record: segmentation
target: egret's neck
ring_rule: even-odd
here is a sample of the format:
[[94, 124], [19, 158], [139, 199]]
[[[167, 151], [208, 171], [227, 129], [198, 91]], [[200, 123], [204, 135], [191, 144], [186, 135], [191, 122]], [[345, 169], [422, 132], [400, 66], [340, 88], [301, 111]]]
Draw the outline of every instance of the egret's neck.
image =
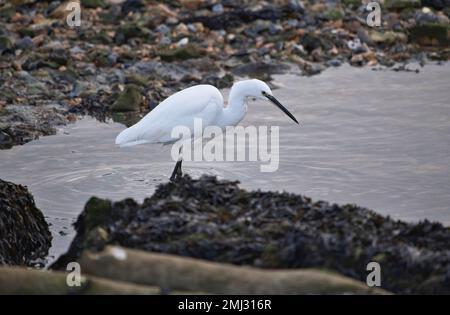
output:
[[220, 125], [225, 126], [233, 126], [239, 123], [244, 117], [246, 113], [247, 109], [246, 100], [246, 96], [243, 90], [239, 88], [240, 87], [234, 84], [231, 90], [228, 101], [228, 105], [223, 110], [219, 120]]

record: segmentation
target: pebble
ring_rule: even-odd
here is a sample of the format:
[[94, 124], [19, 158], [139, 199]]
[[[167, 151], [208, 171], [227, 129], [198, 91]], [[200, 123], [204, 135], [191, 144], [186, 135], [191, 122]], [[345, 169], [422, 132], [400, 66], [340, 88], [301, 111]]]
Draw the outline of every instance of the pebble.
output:
[[222, 4], [221, 3], [217, 3], [219, 4], [215, 4], [212, 8], [212, 11], [215, 13], [220, 14], [224, 12], [224, 8]]
[[34, 43], [30, 37], [28, 36], [24, 36], [26, 37], [22, 38], [16, 42], [16, 46], [20, 49], [24, 49], [24, 50], [33, 48], [34, 47]]
[[164, 35], [168, 34], [171, 30], [170, 29], [167, 25], [163, 24], [160, 25], [156, 28], [157, 32], [158, 32], [163, 35]]

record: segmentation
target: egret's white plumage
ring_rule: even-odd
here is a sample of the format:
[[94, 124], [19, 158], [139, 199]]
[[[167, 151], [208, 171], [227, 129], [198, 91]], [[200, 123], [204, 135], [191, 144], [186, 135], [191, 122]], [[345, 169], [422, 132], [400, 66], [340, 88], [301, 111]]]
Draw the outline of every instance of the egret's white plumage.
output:
[[197, 85], [178, 92], [168, 97], [137, 123], [121, 132], [116, 139], [116, 144], [123, 146], [128, 146], [146, 143], [170, 143], [178, 139], [173, 139], [171, 135], [172, 128], [178, 126], [185, 126], [189, 128], [193, 131], [194, 123], [194, 118], [201, 118], [203, 125], [211, 125], [223, 107], [223, 97], [219, 90], [213, 86], [209, 85]]
[[[297, 123], [298, 123], [294, 116], [275, 99], [268, 85], [260, 80], [254, 79], [237, 82], [234, 84], [230, 92], [228, 104], [224, 107], [224, 101], [222, 95], [218, 89], [210, 85], [199, 85], [188, 88], [178, 92], [167, 98], [137, 123], [121, 132], [116, 139], [116, 144], [122, 146], [129, 146], [146, 143], [161, 143], [166, 144], [179, 140], [172, 137], [172, 131], [174, 127], [180, 126], [184, 126], [190, 129], [192, 134], [194, 134], [194, 123], [195, 119], [201, 119], [203, 131], [207, 126], [217, 126], [223, 128], [237, 124], [242, 120], [245, 115], [247, 108], [246, 102], [247, 98], [268, 99], [278, 107]], [[181, 161], [179, 161], [171, 177], [172, 179], [179, 166], [181, 170]]]

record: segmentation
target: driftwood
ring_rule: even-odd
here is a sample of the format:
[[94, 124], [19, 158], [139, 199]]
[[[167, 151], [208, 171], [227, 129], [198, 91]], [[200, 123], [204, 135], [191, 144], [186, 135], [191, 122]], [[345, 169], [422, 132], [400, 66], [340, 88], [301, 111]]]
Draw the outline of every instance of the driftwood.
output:
[[157, 253], [153, 253], [110, 246], [100, 253], [84, 252], [80, 260], [81, 270], [85, 273], [107, 278], [144, 285], [156, 286], [170, 290], [198, 291], [216, 294], [341, 294], [345, 293], [364, 294], [387, 294], [384, 290], [371, 288], [359, 281], [330, 272], [312, 269], [268, 270], [217, 263], [190, 258]]
[[81, 294], [85, 295], [92, 294], [96, 295], [107, 294], [160, 294], [160, 289], [153, 287], [147, 287], [139, 285], [126, 283], [94, 277], [82, 277], [81, 286], [77, 286], [69, 287], [66, 282], [67, 274], [62, 272], [52, 272], [33, 269], [28, 269], [20, 267], [8, 267], [4, 266], [0, 268], [0, 295], [9, 294], [21, 294], [40, 295], [42, 294], [51, 295]]

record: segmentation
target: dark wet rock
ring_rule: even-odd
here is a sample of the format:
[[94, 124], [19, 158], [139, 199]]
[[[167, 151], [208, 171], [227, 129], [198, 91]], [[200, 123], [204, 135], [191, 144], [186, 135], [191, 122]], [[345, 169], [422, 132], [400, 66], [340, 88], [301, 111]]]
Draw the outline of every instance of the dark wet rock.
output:
[[366, 267], [369, 262], [374, 261], [381, 263], [383, 288], [399, 293], [450, 293], [450, 229], [439, 224], [426, 221], [418, 223], [406, 223], [382, 216], [370, 210], [353, 205], [337, 205], [321, 201], [315, 202], [306, 197], [288, 193], [254, 191], [250, 192], [240, 189], [236, 182], [220, 181], [213, 177], [201, 177], [198, 181], [185, 176], [179, 182], [160, 185], [152, 197], [139, 204], [129, 198], [115, 203], [92, 197], [74, 225], [77, 233], [67, 253], [59, 258], [52, 268], [65, 268], [67, 262], [76, 260], [84, 249], [99, 250], [110, 244], [156, 252], [161, 252], [193, 257], [220, 262], [269, 268], [304, 268], [311, 267], [332, 269], [351, 277], [365, 281], [367, 274]]
[[396, 43], [403, 42], [404, 44], [407, 40], [407, 36], [405, 34], [397, 32], [391, 31], [384, 32], [384, 33], [376, 31], [372, 31], [370, 32], [369, 33], [370, 41], [373, 43], [385, 45], [392, 45]]
[[12, 138], [7, 132], [2, 130], [1, 132], [0, 130], [0, 149], [6, 149], [11, 148], [14, 144], [14, 142]]
[[9, 20], [16, 12], [14, 6], [10, 5], [5, 5], [4, 7], [0, 8], [0, 18], [7, 20]]
[[35, 265], [36, 261], [42, 259], [46, 256], [51, 245], [52, 237], [47, 224], [42, 213], [35, 205], [33, 197], [24, 186], [14, 184], [0, 179], [0, 265]]
[[130, 84], [125, 87], [124, 92], [122, 92], [114, 103], [111, 108], [112, 112], [139, 112], [142, 101], [142, 96], [140, 91], [138, 87], [134, 84]]
[[302, 73], [305, 75], [309, 76], [316, 75], [320, 73], [325, 70], [325, 66], [320, 63], [306, 63], [300, 66], [301, 70], [302, 68]]
[[216, 30], [226, 29], [230, 27], [235, 27], [258, 20], [270, 20], [275, 21], [293, 12], [289, 6], [277, 7], [268, 5], [258, 10], [236, 9], [211, 16], [203, 15], [195, 16], [182, 20], [186, 23], [200, 22], [211, 29]]
[[290, 66], [286, 64], [278, 63], [254, 62], [256, 63], [250, 63], [241, 65], [236, 67], [232, 70], [235, 75], [242, 76], [246, 76], [256, 78], [263, 80], [270, 80], [270, 76], [274, 74], [280, 74], [285, 72], [289, 70]]
[[304, 34], [301, 38], [299, 42], [308, 53], [310, 53], [318, 48], [321, 48], [327, 50], [331, 49], [333, 47], [332, 43], [331, 43], [322, 36], [320, 36], [311, 32], [309, 32]]
[[106, 3], [102, 0], [81, 0], [82, 7], [83, 6], [87, 8], [95, 8], [102, 7], [102, 8], [106, 6]]
[[338, 59], [332, 59], [330, 60], [329, 60], [325, 63], [329, 66], [335, 67], [339, 67], [342, 63], [342, 61]]
[[0, 55], [4, 53], [5, 52], [9, 51], [13, 49], [13, 44], [10, 38], [6, 36], [0, 36]]
[[55, 56], [55, 60], [51, 60], [48, 55], [42, 54], [33, 54], [23, 63], [22, 68], [28, 71], [34, 70], [45, 67], [56, 69], [61, 65], [57, 62], [59, 61], [66, 62], [65, 59], [59, 59], [56, 54]]
[[118, 95], [108, 93], [103, 90], [100, 90], [95, 93], [84, 92], [79, 95], [81, 99], [80, 103], [71, 107], [69, 110], [69, 114], [82, 115], [90, 115], [94, 117], [100, 121], [106, 121], [107, 118], [111, 116], [112, 111], [111, 110], [112, 105], [117, 99]]
[[25, 106], [21, 105], [17, 106], [12, 105], [5, 108], [7, 109], [0, 112], [0, 149], [8, 149], [15, 145], [21, 145], [33, 140], [37, 139], [41, 136], [56, 134], [56, 127], [67, 123], [68, 121], [61, 111], [53, 107], [43, 107]]
[[422, 6], [429, 7], [431, 7], [438, 10], [441, 10], [445, 8], [449, 8], [450, 6], [450, 0], [421, 0]]
[[160, 24], [156, 29], [156, 31], [163, 35], [168, 34], [171, 30], [168, 26], [164, 24]]
[[368, 31], [361, 27], [359, 27], [357, 31], [357, 36], [361, 43], [372, 44]]
[[425, 46], [435, 46], [437, 45], [446, 46], [450, 43], [449, 36], [449, 25], [445, 25], [436, 23], [426, 23], [421, 25], [417, 25], [412, 28], [410, 32], [410, 36], [411, 40]]
[[360, 5], [361, 7], [361, 0], [344, 0], [340, 1], [342, 2], [344, 6], [354, 9], [359, 7]]
[[142, 117], [138, 112], [113, 112], [111, 116], [114, 122], [117, 122], [122, 124], [126, 126], [126, 127], [130, 127], [138, 122]]
[[221, 77], [218, 76], [214, 74], [205, 77], [201, 80], [201, 84], [209, 84], [214, 86], [220, 89], [229, 88], [233, 85], [234, 81], [234, 76], [231, 74], [227, 74]]
[[96, 67], [100, 68], [101, 67], [110, 67], [116, 64], [117, 59], [117, 55], [113, 55], [111, 54], [107, 51], [98, 50], [90, 53], [89, 56], [90, 60], [94, 63]]
[[138, 74], [133, 74], [126, 77], [126, 83], [130, 84], [134, 84], [139, 86], [146, 87], [148, 83], [148, 79], [145, 77]]
[[126, 15], [131, 12], [137, 12], [141, 11], [144, 7], [145, 5], [143, 0], [127, 0], [122, 3], [121, 8], [122, 14]]
[[51, 51], [48, 57], [49, 61], [53, 62], [61, 66], [62, 65], [68, 65], [70, 62], [70, 57], [71, 59], [70, 52], [64, 49], [56, 49]]
[[120, 26], [116, 33], [114, 40], [117, 44], [122, 44], [128, 41], [129, 39], [134, 38], [146, 38], [148, 37], [150, 33], [149, 29], [138, 23], [127, 23], [127, 24]]
[[16, 42], [16, 44], [17, 48], [22, 49], [30, 49], [34, 47], [34, 44], [32, 40], [29, 36], [25, 36]]
[[345, 15], [345, 13], [342, 9], [338, 8], [331, 8], [325, 12], [324, 16], [326, 19], [334, 21], [343, 19]]
[[421, 1], [419, 0], [386, 0], [384, 4], [384, 6], [388, 9], [400, 9], [411, 8], [420, 7], [421, 5]]
[[304, 13], [305, 9], [305, 6], [302, 0], [289, 0], [288, 5], [291, 10], [298, 13]]
[[171, 62], [179, 60], [184, 60], [203, 57], [204, 53], [198, 46], [191, 44], [187, 44], [187, 45], [173, 49], [164, 48], [159, 51], [158, 54], [163, 61]]

